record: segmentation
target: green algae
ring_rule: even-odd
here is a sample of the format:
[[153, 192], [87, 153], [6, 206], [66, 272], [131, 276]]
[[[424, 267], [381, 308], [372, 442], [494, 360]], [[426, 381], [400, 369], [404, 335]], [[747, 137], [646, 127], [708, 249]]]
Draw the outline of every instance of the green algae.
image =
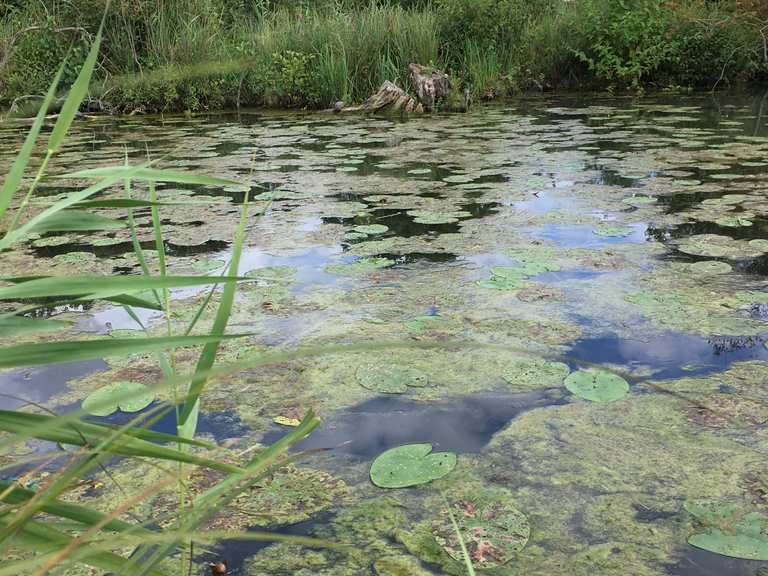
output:
[[637, 306], [651, 320], [671, 329], [708, 335], [725, 335], [744, 336], [761, 334], [765, 328], [759, 323], [740, 311], [740, 302], [730, 294], [722, 295], [715, 293], [703, 286], [680, 288], [659, 288], [625, 294], [625, 300]]
[[504, 565], [524, 548], [530, 537], [531, 528], [527, 517], [512, 504], [511, 494], [507, 490], [472, 485], [462, 491], [453, 488], [448, 504], [459, 530], [454, 529], [453, 522], [447, 510], [442, 510], [440, 516], [432, 522], [432, 532], [438, 544], [456, 561], [463, 561], [462, 541], [475, 568], [484, 570]]
[[373, 483], [377, 486], [383, 488], [404, 488], [424, 484], [443, 477], [448, 474], [455, 468], [457, 459], [455, 454], [448, 452], [432, 452], [432, 444], [411, 444], [393, 448], [379, 455], [374, 461], [371, 467], [370, 476]]
[[690, 265], [689, 270], [696, 275], [705, 276], [727, 274], [733, 271], [732, 266], [727, 263], [719, 261], [701, 261]]
[[[343, 510], [327, 525], [318, 527], [311, 535], [348, 546], [344, 551], [308, 549], [294, 544], [280, 543], [267, 547], [247, 561], [245, 573], [249, 576], [357, 576], [368, 573], [378, 565], [381, 570], [392, 570], [395, 576], [426, 576], [431, 573], [420, 566], [419, 562], [394, 543], [396, 533], [407, 525], [406, 513], [399, 500], [391, 497], [379, 497], [357, 503]], [[413, 567], [413, 572], [396, 572], [402, 567]]]
[[562, 386], [563, 382], [570, 372], [569, 368], [565, 363], [547, 361], [542, 359], [534, 359], [530, 360], [521, 360], [513, 363], [503, 374], [504, 380], [515, 389], [526, 390], [540, 388], [554, 388]]
[[379, 257], [364, 257], [349, 263], [335, 264], [329, 265], [325, 267], [326, 272], [334, 274], [345, 275], [362, 275], [380, 269], [392, 266], [395, 262], [387, 258]]
[[592, 371], [580, 370], [570, 374], [565, 378], [564, 383], [565, 387], [575, 395], [593, 402], [611, 402], [623, 398], [629, 392], [629, 386], [626, 380], [615, 374], [603, 371]]
[[[211, 517], [205, 524], [206, 529], [217, 530], [239, 531], [251, 527], [260, 527], [301, 522], [319, 512], [341, 504], [349, 496], [349, 489], [345, 482], [324, 471], [304, 467], [284, 466], [271, 473], [269, 477], [238, 495], [226, 510]], [[188, 482], [188, 488], [192, 495], [201, 494], [223, 477], [220, 473], [208, 470], [195, 470]], [[163, 512], [172, 513], [176, 507], [178, 496], [174, 490], [163, 493], [153, 500], [151, 505], [156, 514], [162, 516]]]
[[630, 235], [633, 231], [631, 228], [615, 226], [606, 226], [602, 227], [593, 229], [593, 234], [604, 237], [625, 237]]

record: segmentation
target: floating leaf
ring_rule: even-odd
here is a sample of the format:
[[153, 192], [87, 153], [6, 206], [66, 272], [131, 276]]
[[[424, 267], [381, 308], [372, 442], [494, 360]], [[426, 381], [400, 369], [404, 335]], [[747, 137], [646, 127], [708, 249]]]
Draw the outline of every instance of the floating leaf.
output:
[[421, 388], [428, 385], [428, 378], [426, 374], [414, 368], [393, 364], [377, 364], [367, 363], [359, 366], [356, 372], [356, 378], [359, 384], [365, 388], [381, 393], [398, 394], [405, 393], [409, 387]]
[[[462, 493], [454, 496], [449, 503], [460, 534], [474, 567], [478, 569], [485, 569], [497, 567], [506, 563], [518, 552], [523, 549], [529, 540], [531, 528], [527, 517], [512, 504], [511, 497], [506, 490], [488, 490], [473, 486], [471, 490], [466, 490]], [[464, 561], [461, 543], [448, 513], [445, 510], [432, 526], [432, 532], [438, 544], [456, 561]]]
[[423, 484], [442, 477], [451, 472], [456, 465], [457, 459], [455, 454], [450, 452], [432, 453], [432, 444], [425, 443], [405, 445], [390, 449], [378, 456], [371, 466], [370, 476], [373, 483], [382, 488], [403, 488]]
[[407, 212], [408, 215], [413, 217], [415, 223], [431, 225], [457, 223], [459, 219], [471, 217], [471, 213], [464, 211], [443, 212], [427, 210], [412, 210]]
[[699, 256], [734, 259], [746, 259], [759, 257], [768, 252], [768, 240], [759, 239], [747, 240], [735, 239], [727, 236], [712, 234], [699, 234], [680, 240], [677, 245], [678, 250], [684, 253]]
[[732, 268], [728, 263], [717, 261], [702, 261], [691, 264], [689, 269], [692, 273], [704, 276], [726, 274], [732, 272]]
[[[148, 391], [146, 387], [140, 383], [128, 381], [118, 381], [103, 387], [91, 393], [82, 403], [82, 408], [88, 413], [95, 416], [108, 416], [118, 410], [125, 412], [137, 412], [149, 406], [154, 401], [154, 394]], [[117, 402], [108, 403], [109, 399], [114, 396], [132, 395]]]
[[688, 538], [688, 543], [696, 547], [721, 555], [739, 559], [768, 561], [768, 517], [756, 512], [747, 512], [732, 504], [720, 502], [704, 503], [684, 503], [684, 508], [702, 524], [706, 531], [693, 534]]
[[362, 234], [367, 236], [370, 235], [377, 235], [382, 234], [388, 231], [390, 229], [386, 226], [381, 224], [372, 224], [368, 225], [364, 225], [356, 226], [352, 229], [352, 232]]
[[595, 402], [610, 402], [621, 398], [627, 394], [629, 390], [629, 386], [626, 380], [615, 374], [603, 371], [587, 371], [581, 370], [571, 373], [565, 380], [565, 387], [574, 394], [588, 400]]
[[646, 196], [632, 196], [623, 200], [624, 203], [637, 207], [654, 204], [658, 202], [658, 200], [656, 197]]

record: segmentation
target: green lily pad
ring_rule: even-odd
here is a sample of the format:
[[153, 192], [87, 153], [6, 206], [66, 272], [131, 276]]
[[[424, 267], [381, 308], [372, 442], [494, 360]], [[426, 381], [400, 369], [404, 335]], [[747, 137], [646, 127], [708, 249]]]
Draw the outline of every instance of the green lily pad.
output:
[[705, 276], [726, 274], [732, 272], [732, 268], [728, 263], [717, 261], [702, 261], [690, 265], [689, 270], [695, 274]]
[[632, 206], [638, 207], [642, 206], [655, 204], [658, 202], [658, 198], [650, 196], [634, 196], [627, 198], [623, 199], [623, 202]]
[[566, 364], [558, 362], [551, 362], [541, 359], [534, 359], [532, 360], [523, 360], [513, 363], [502, 375], [504, 379], [513, 386], [527, 389], [534, 388], [552, 388], [562, 386], [564, 380], [570, 372], [569, 368]]
[[387, 267], [393, 265], [395, 261], [381, 257], [371, 257], [369, 258], [361, 258], [350, 263], [334, 264], [326, 266], [325, 271], [329, 273], [345, 275], [356, 275], [365, 274], [374, 270]]
[[367, 235], [377, 235], [382, 234], [388, 231], [390, 229], [386, 226], [381, 224], [372, 224], [368, 225], [364, 225], [356, 226], [352, 229], [352, 232]]
[[593, 234], [603, 237], [625, 237], [630, 235], [634, 231], [630, 228], [624, 227], [601, 227], [593, 230]]
[[73, 242], [73, 239], [67, 236], [50, 236], [42, 238], [33, 241], [33, 247], [41, 247], [58, 246]]
[[362, 240], [368, 238], [368, 235], [360, 232], [351, 231], [344, 234], [344, 240], [353, 241], [358, 240]]
[[[91, 393], [82, 403], [82, 408], [89, 414], [95, 416], [108, 416], [118, 410], [125, 412], [137, 412], [144, 409], [152, 403], [155, 397], [143, 384], [129, 381], [118, 381], [103, 387]], [[112, 396], [131, 394], [119, 401], [109, 402]]]
[[464, 211], [443, 212], [428, 210], [412, 210], [407, 212], [408, 215], [413, 217], [415, 223], [426, 224], [428, 225], [433, 224], [448, 224], [458, 222], [460, 219], [470, 217], [471, 213]]
[[737, 505], [719, 502], [705, 503], [684, 503], [685, 509], [694, 516], [706, 531], [695, 533], [688, 538], [688, 543], [696, 547], [728, 557], [764, 561], [768, 560], [768, 517], [755, 511], [750, 512], [740, 509]]
[[677, 249], [684, 253], [699, 256], [734, 259], [746, 259], [759, 257], [768, 252], [768, 240], [759, 239], [747, 240], [735, 239], [727, 236], [712, 234], [699, 234], [680, 240], [677, 245]]
[[527, 273], [523, 268], [514, 266], [498, 266], [492, 268], [491, 272], [494, 278], [499, 278], [513, 281], [527, 279], [531, 274]]
[[406, 392], [409, 387], [421, 388], [428, 385], [428, 376], [417, 369], [393, 364], [377, 364], [367, 363], [359, 366], [356, 372], [356, 378], [361, 387], [381, 393], [392, 394], [401, 394]]
[[[474, 487], [450, 499], [450, 508], [473, 565], [477, 569], [488, 569], [502, 566], [512, 559], [514, 555], [524, 548], [530, 537], [531, 528], [527, 516], [514, 507], [506, 490], [485, 490], [478, 487]], [[461, 543], [447, 511], [443, 511], [439, 518], [432, 525], [432, 533], [439, 545], [456, 561], [463, 562], [464, 558]]]
[[566, 388], [574, 394], [588, 400], [595, 402], [610, 402], [624, 397], [629, 392], [629, 386], [626, 380], [615, 374], [603, 371], [589, 371], [581, 370], [572, 373], [565, 379], [564, 383]]
[[386, 451], [377, 457], [371, 466], [370, 475], [372, 482], [377, 486], [383, 488], [403, 488], [423, 484], [441, 478], [449, 473], [455, 468], [457, 461], [456, 455], [450, 452], [432, 453], [432, 444], [425, 443], [399, 446]]
[[735, 217], [722, 217], [724, 218], [719, 218], [713, 221], [718, 225], [728, 227], [748, 227], [753, 225], [752, 221], [745, 218]]

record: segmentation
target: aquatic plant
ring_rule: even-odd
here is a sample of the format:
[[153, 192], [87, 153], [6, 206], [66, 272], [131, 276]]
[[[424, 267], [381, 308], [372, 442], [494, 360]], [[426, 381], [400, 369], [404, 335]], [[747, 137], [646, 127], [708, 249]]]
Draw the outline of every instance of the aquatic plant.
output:
[[457, 460], [455, 453], [445, 452], [434, 453], [432, 444], [409, 444], [390, 449], [378, 456], [371, 465], [370, 476], [373, 483], [382, 488], [403, 488], [426, 483], [441, 478], [449, 473], [455, 468]]
[[[238, 337], [224, 334], [233, 302], [248, 208], [246, 197], [227, 272], [220, 276], [169, 276], [159, 208], [174, 202], [158, 202], [156, 182], [172, 182], [217, 186], [237, 184], [227, 180], [159, 169], [147, 163], [79, 171], [68, 177], [97, 180], [95, 184], [56, 199], [41, 210], [29, 211], [29, 205], [49, 163], [64, 144], [66, 135], [90, 84], [102, 37], [103, 21], [82, 67], [61, 109], [47, 143], [47, 153], [23, 196], [16, 198], [64, 69], [62, 65], [0, 191], [0, 218], [5, 217], [0, 252], [37, 234], [87, 229], [110, 229], [129, 226], [142, 274], [118, 276], [5, 277], [0, 300], [26, 303], [42, 298], [47, 304], [102, 300], [120, 304], [143, 327], [134, 309], [143, 308], [163, 311], [167, 322], [167, 335], [63, 341], [55, 340], [6, 345], [1, 352], [3, 369], [140, 353], [156, 353], [164, 377], [163, 382], [150, 386], [132, 382], [115, 382], [89, 396], [80, 408], [59, 416], [24, 410], [0, 411], [0, 429], [7, 434], [1, 443], [4, 451], [36, 438], [74, 447], [37, 491], [25, 489], [22, 482], [3, 482], [0, 499], [5, 504], [0, 524], [0, 550], [18, 546], [27, 552], [11, 564], [14, 571], [43, 575], [61, 565], [84, 564], [118, 574], [165, 574], [169, 555], [178, 558], [181, 574], [192, 561], [192, 541], [209, 544], [217, 539], [194, 532], [245, 489], [279, 466], [290, 446], [306, 436], [320, 422], [310, 410], [297, 429], [267, 449], [236, 465], [198, 453], [211, 445], [195, 438], [201, 400], [221, 342]], [[107, 513], [82, 505], [60, 500], [73, 485], [115, 456], [173, 463], [178, 467], [147, 490], [127, 496]], [[162, 488], [174, 485], [179, 494], [169, 530], [151, 533], [143, 522], [127, 522], [117, 519]], [[177, 286], [212, 286], [208, 295], [182, 334], [174, 334], [169, 290]], [[0, 315], [0, 330], [7, 336], [51, 330], [53, 321], [33, 317], [40, 304], [28, 304]], [[136, 207], [150, 208], [160, 274], [152, 275], [140, 243], [132, 210]], [[85, 414], [107, 415], [118, 409], [130, 412], [144, 409], [157, 393], [170, 391], [171, 404], [159, 403], [118, 428], [79, 420]], [[183, 464], [220, 472], [223, 476], [204, 493], [197, 494], [185, 505], [185, 480], [191, 469]], [[172, 348], [203, 345], [193, 374], [178, 372]], [[224, 286], [209, 334], [193, 335], [193, 330], [219, 286]], [[177, 434], [158, 433], [148, 428], [158, 418], [175, 410]], [[25, 462], [13, 462], [2, 467], [27, 466], [26, 476], [32, 476], [53, 462], [44, 454]], [[84, 212], [91, 205], [128, 210], [126, 222]], [[124, 187], [124, 200], [90, 200], [99, 193], [121, 183]], [[134, 181], [148, 182], [149, 199], [132, 199]], [[69, 522], [65, 527], [40, 518], [40, 514]], [[125, 551], [136, 550], [135, 556], [125, 556]]]

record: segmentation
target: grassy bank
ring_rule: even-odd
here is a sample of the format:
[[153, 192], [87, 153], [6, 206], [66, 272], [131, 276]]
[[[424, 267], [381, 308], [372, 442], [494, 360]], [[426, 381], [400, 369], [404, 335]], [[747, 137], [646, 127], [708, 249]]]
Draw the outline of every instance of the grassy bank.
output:
[[[408, 62], [432, 63], [451, 72], [479, 98], [499, 98], [524, 90], [713, 88], [768, 79], [768, 52], [765, 39], [768, 10], [760, 0], [456, 0], [370, 2], [366, 1], [210, 0], [115, 0], [110, 10], [106, 35], [89, 105], [115, 112], [219, 109], [238, 106], [327, 107], [337, 100], [361, 101], [386, 79], [403, 83]], [[31, 99], [43, 93], [53, 77], [58, 62], [69, 53], [63, 84], [71, 82], [92, 40], [105, 0], [41, 0], [34, 2], [7, 2], [0, 4], [3, 54], [0, 64], [0, 101], [6, 106]]]

